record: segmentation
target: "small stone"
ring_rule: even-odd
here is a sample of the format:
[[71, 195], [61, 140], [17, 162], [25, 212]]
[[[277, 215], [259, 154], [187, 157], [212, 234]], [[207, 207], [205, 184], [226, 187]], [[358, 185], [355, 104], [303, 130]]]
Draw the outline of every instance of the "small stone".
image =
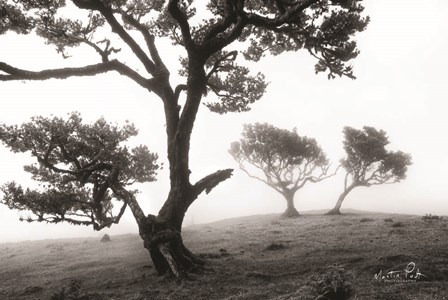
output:
[[42, 291], [43, 289], [42, 287], [38, 286], [29, 286], [25, 288], [23, 292], [24, 295], [31, 294]]
[[103, 234], [105, 235], [101, 238], [101, 242], [110, 242], [111, 240], [109, 235], [107, 234]]

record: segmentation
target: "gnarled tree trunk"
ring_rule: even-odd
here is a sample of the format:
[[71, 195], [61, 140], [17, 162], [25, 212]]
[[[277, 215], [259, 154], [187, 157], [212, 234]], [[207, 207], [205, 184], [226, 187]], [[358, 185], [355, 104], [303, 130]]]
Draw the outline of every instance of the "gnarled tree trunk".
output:
[[170, 191], [167, 199], [157, 216], [149, 215], [138, 221], [140, 235], [144, 241], [145, 248], [149, 250], [151, 258], [159, 275], [171, 273], [179, 278], [183, 278], [190, 272], [203, 266], [204, 262], [187, 249], [182, 240], [181, 229], [185, 214], [189, 207], [203, 191], [208, 192], [221, 182], [229, 178], [232, 174], [233, 169], [220, 170], [205, 177], [193, 185], [190, 181], [189, 157], [190, 141], [193, 126], [205, 86], [206, 79], [203, 66], [205, 62], [200, 60], [190, 59], [189, 64], [189, 77], [185, 87], [187, 98], [181, 114], [178, 102], [178, 91], [174, 92], [170, 87], [168, 80], [160, 89], [159, 95], [163, 100], [166, 120], [167, 144], [167, 149], [170, 173]]
[[144, 241], [144, 246], [149, 250], [151, 258], [159, 275], [170, 273], [179, 278], [183, 278], [190, 272], [197, 270], [203, 266], [205, 262], [196, 256], [184, 245], [181, 235], [181, 230], [183, 219], [188, 208], [203, 190], [207, 193], [218, 184], [231, 176], [233, 169], [225, 169], [216, 172], [205, 177], [194, 185], [182, 186], [174, 186], [170, 192], [167, 200], [159, 212], [158, 216], [148, 215], [139, 226], [140, 235]]
[[[121, 187], [114, 187], [113, 190], [118, 195], [128, 204], [137, 222], [139, 229], [139, 234], [144, 242], [144, 247], [148, 250], [153, 263], [156, 270], [159, 275], [172, 274], [178, 278], [184, 278], [190, 272], [203, 266], [204, 262], [189, 251], [183, 243], [181, 235], [181, 227], [184, 216], [188, 206], [183, 203], [193, 203], [192, 199], [184, 199], [193, 193], [189, 190], [175, 189], [171, 191], [167, 200], [157, 216], [151, 215], [145, 216], [137, 202], [134, 195]], [[229, 177], [231, 173], [231, 169], [222, 171]]]
[[176, 229], [174, 225], [166, 221], [160, 216], [147, 215], [147, 224], [144, 226], [140, 226], [140, 235], [144, 241], [144, 246], [149, 252], [155, 268], [159, 275], [172, 274], [178, 278], [182, 278], [186, 277], [188, 273], [198, 269], [204, 265], [203, 261], [194, 255], [187, 249], [183, 243], [181, 235], [181, 231]]

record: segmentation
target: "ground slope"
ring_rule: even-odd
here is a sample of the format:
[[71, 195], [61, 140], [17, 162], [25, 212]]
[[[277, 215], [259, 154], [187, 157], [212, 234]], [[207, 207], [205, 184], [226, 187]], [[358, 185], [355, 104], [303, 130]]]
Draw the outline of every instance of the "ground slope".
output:
[[[102, 243], [97, 239], [76, 239], [0, 244], [0, 299], [99, 299], [319, 299], [448, 299], [448, 220], [415, 216], [378, 214], [349, 214], [341, 216], [328, 216], [310, 213], [294, 219], [281, 219], [279, 215], [254, 216], [227, 220], [205, 225], [196, 225], [185, 228], [183, 236], [186, 243], [192, 251], [208, 260], [208, 269], [202, 274], [194, 277], [192, 281], [177, 282], [156, 276], [140, 239], [137, 235], [112, 236], [112, 242]], [[388, 278], [374, 277], [381, 272], [382, 277], [390, 271], [398, 271]]]

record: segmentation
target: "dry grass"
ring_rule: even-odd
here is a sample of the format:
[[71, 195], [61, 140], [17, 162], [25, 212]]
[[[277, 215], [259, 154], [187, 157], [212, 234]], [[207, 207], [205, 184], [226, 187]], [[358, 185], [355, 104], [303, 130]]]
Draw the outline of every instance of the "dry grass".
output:
[[[147, 253], [139, 237], [134, 235], [112, 236], [112, 242], [102, 243], [97, 239], [77, 239], [0, 244], [0, 299], [99, 299], [318, 299], [342, 299], [332, 295], [344, 295], [353, 299], [448, 299], [448, 245], [446, 220], [427, 222], [416, 216], [392, 215], [386, 216], [403, 225], [395, 229], [390, 222], [384, 222], [385, 214], [349, 214], [341, 216], [303, 215], [294, 219], [281, 219], [279, 215], [255, 216], [222, 221], [205, 225], [197, 225], [186, 228], [183, 235], [186, 243], [192, 251], [206, 258], [208, 262], [208, 268], [190, 281], [178, 282], [155, 275]], [[411, 262], [415, 262], [420, 272], [429, 277], [415, 282], [402, 282], [386, 283], [372, 280], [379, 271], [402, 270]], [[266, 251], [271, 245], [282, 245], [273, 251]]]

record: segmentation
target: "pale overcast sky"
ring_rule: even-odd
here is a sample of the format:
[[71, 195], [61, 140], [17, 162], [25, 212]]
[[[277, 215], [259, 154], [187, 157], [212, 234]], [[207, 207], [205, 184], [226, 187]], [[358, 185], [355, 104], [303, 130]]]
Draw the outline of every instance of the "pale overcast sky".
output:
[[[354, 63], [357, 80], [343, 79], [327, 80], [325, 75], [314, 75], [314, 62], [305, 51], [266, 59], [261, 63], [254, 64], [253, 69], [264, 73], [270, 84], [264, 97], [247, 113], [218, 116], [202, 108], [198, 116], [192, 139], [191, 156], [192, 179], [196, 180], [218, 169], [233, 167], [235, 171], [231, 179], [222, 183], [208, 195], [203, 195], [191, 206], [184, 223], [200, 223], [246, 215], [278, 213], [286, 208], [285, 200], [270, 188], [242, 173], [227, 152], [230, 142], [239, 139], [243, 123], [268, 122], [279, 127], [291, 129], [297, 127], [299, 134], [316, 138], [335, 165], [342, 156], [342, 127], [349, 126], [360, 128], [365, 125], [385, 130], [391, 142], [390, 149], [412, 153], [413, 161], [406, 180], [398, 184], [354, 190], [346, 199], [342, 207], [395, 213], [448, 215], [448, 121], [446, 117], [448, 94], [447, 70], [448, 24], [444, 19], [448, 12], [448, 2], [444, 0], [369, 0], [364, 2], [371, 22], [366, 31], [358, 36], [361, 53]], [[0, 113], [0, 121], [9, 124], [25, 123], [32, 115], [63, 116], [70, 111], [79, 111], [87, 122], [93, 121], [102, 116], [111, 121], [123, 122], [130, 119], [140, 130], [140, 134], [133, 142], [146, 144], [165, 161], [165, 142], [162, 106], [158, 99], [122, 77], [106, 75], [93, 78], [78, 78], [40, 82], [0, 82], [2, 106]], [[0, 205], [0, 242], [22, 240], [136, 232], [137, 227], [129, 213], [120, 225], [99, 233], [87, 228], [64, 225], [31, 224], [18, 222], [19, 213]], [[40, 69], [59, 66], [61, 61], [52, 47], [42, 45], [41, 41], [25, 36], [6, 35], [0, 37], [0, 56], [2, 61], [24, 68]], [[318, 184], [310, 184], [296, 194], [295, 202], [298, 211], [332, 208], [343, 188], [342, 171], [339, 175]], [[138, 197], [146, 213], [156, 213], [166, 198], [168, 189], [167, 172], [161, 171], [157, 182], [144, 185]], [[28, 156], [9, 153], [7, 149], [0, 147], [1, 172], [0, 184], [13, 179], [25, 185], [32, 184], [21, 168], [29, 161]], [[79, 65], [96, 62], [90, 52], [62, 62], [66, 64]], [[165, 46], [161, 53], [166, 60], [177, 62], [177, 54]]]

